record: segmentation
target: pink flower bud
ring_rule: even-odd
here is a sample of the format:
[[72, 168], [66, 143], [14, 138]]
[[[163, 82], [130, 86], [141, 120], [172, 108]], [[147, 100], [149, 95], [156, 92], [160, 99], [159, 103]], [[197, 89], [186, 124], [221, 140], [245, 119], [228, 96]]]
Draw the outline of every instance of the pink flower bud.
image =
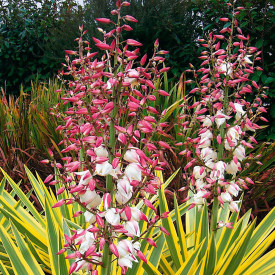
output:
[[138, 252], [137, 250], [137, 255], [143, 262], [147, 263], [147, 260], [144, 254], [139, 250]]
[[156, 39], [154, 43], [154, 47], [158, 47], [159, 45], [159, 39]]
[[228, 22], [230, 20], [227, 18], [219, 18], [220, 21], [224, 22]]
[[65, 187], [61, 187], [57, 192], [56, 194], [59, 195], [63, 193], [65, 189]]
[[104, 24], [108, 24], [112, 22], [110, 19], [106, 18], [96, 18], [96, 22], [97, 21]]
[[123, 1], [121, 5], [126, 7], [130, 6], [130, 3], [128, 1], [124, 1], [124, 3]]
[[58, 255], [63, 254], [66, 250], [67, 249], [63, 248], [61, 250], [56, 253], [56, 255]]
[[165, 92], [167, 91], [161, 90], [156, 91], [161, 95], [165, 96], [169, 96], [169, 93]]
[[127, 39], [126, 41], [127, 45], [136, 46], [143, 46], [143, 44], [133, 39]]
[[152, 81], [148, 80], [145, 81], [145, 82], [148, 86], [154, 90], [156, 89]]
[[219, 134], [217, 137], [217, 141], [220, 146], [221, 143], [221, 136]]
[[103, 238], [100, 239], [99, 248], [101, 250], [103, 250], [105, 243], [105, 239]]
[[138, 22], [138, 20], [132, 16], [128, 15], [126, 15], [124, 16], [125, 20], [132, 22], [136, 22], [134, 23]]
[[124, 210], [126, 217], [128, 221], [131, 220], [132, 215], [131, 212], [131, 208], [128, 206], [126, 206]]
[[119, 162], [119, 158], [114, 158], [112, 162], [112, 166], [114, 170], [115, 169], [118, 167]]
[[53, 175], [49, 175], [49, 177], [48, 175], [44, 181], [45, 184], [49, 182], [53, 179]]
[[110, 50], [111, 47], [107, 44], [105, 43], [99, 43], [95, 44], [95, 46], [102, 50]]
[[155, 212], [156, 212], [156, 209], [150, 201], [146, 199], [144, 199], [144, 204]]
[[77, 55], [77, 51], [67, 50], [65, 50], [65, 53], [71, 55]]
[[150, 238], [148, 238], [146, 239], [149, 244], [155, 247], [157, 247], [156, 243]]
[[98, 215], [96, 215], [96, 221], [98, 225], [102, 228], [104, 228], [104, 222], [102, 218]]
[[162, 232], [168, 236], [170, 236], [170, 234], [165, 228], [161, 226], [160, 229]]
[[61, 206], [65, 203], [65, 199], [63, 199], [59, 201], [52, 206], [52, 208], [60, 207]]
[[70, 274], [71, 274], [76, 270], [77, 266], [77, 262], [75, 262], [70, 266], [69, 273]]
[[254, 182], [248, 177], [246, 177], [245, 180], [249, 183], [253, 185], [254, 185]]
[[76, 211], [73, 216], [73, 218], [80, 216], [83, 212], [81, 211]]
[[126, 145], [127, 143], [127, 139], [125, 135], [126, 134], [121, 133], [118, 135], [118, 139], [122, 144]]
[[119, 256], [119, 254], [117, 249], [115, 245], [113, 244], [115, 243], [111, 243], [109, 247], [110, 247], [111, 252], [118, 258]]

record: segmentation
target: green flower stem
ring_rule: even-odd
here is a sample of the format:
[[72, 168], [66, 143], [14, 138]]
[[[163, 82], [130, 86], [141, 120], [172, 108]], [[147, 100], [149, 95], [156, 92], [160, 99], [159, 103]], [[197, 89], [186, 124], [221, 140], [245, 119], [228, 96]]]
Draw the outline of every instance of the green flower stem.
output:
[[[217, 230], [218, 215], [219, 207], [218, 193], [217, 190], [218, 184], [216, 181], [214, 188], [214, 199], [211, 212], [211, 229], [214, 235], [216, 234]], [[221, 124], [220, 131], [221, 143], [218, 147], [218, 155], [217, 153], [218, 160], [222, 160], [224, 155], [224, 148], [225, 128], [225, 122], [222, 126]], [[230, 76], [227, 73], [226, 78], [226, 82], [224, 92], [224, 96], [223, 109], [226, 116], [226, 111], [228, 106], [229, 88], [227, 84]], [[232, 55], [231, 54], [231, 49], [233, 36], [234, 24], [234, 19], [235, 14], [234, 7], [233, 5], [233, 16], [231, 24], [231, 33], [229, 39], [228, 52], [228, 56]]]
[[[121, 88], [121, 84], [120, 82], [117, 88], [117, 90], [114, 86], [112, 93], [112, 99], [114, 103], [114, 107], [112, 111], [111, 110], [110, 132], [109, 148], [110, 150], [109, 160], [112, 164], [112, 162], [115, 156], [116, 135], [115, 134], [115, 120], [117, 115], [118, 109], [118, 102]], [[109, 243], [106, 241], [104, 246], [103, 253], [103, 265], [101, 270], [101, 274], [104, 275], [110, 275], [111, 273], [112, 259], [112, 254], [109, 247]], [[106, 178], [106, 186], [111, 196], [111, 207], [113, 207], [114, 189], [114, 185], [113, 178], [110, 174]], [[117, 53], [115, 53], [114, 58], [114, 76], [117, 76], [118, 71], [117, 62]], [[116, 49], [119, 45], [119, 35], [117, 35], [116, 40]], [[121, 18], [120, 17], [120, 11], [119, 11], [117, 27], [119, 27]], [[106, 221], [105, 222], [105, 230], [108, 229], [108, 225]], [[110, 232], [105, 232], [106, 236], [106, 240], [107, 240], [107, 236]]]

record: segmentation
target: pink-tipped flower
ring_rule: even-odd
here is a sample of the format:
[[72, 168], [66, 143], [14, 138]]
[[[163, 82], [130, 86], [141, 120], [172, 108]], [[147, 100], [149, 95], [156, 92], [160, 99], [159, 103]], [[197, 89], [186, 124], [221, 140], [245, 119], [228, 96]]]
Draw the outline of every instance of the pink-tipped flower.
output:
[[220, 21], [224, 22], [228, 22], [230, 20], [227, 18], [219, 18]]
[[64, 192], [65, 188], [66, 187], [62, 187], [55, 193], [58, 195], [62, 194]]
[[170, 145], [165, 142], [161, 141], [159, 141], [158, 144], [162, 147], [166, 149], [171, 149]]
[[119, 256], [118, 250], [116, 246], [115, 247], [114, 243], [111, 243], [109, 247], [110, 247], [111, 252], [118, 258]]
[[53, 175], [49, 175], [49, 177], [48, 175], [44, 181], [45, 184], [49, 182], [53, 179]]
[[146, 199], [144, 199], [144, 204], [155, 212], [156, 212], [156, 209], [150, 201]]
[[160, 229], [162, 232], [168, 236], [170, 236], [170, 234], [165, 228], [161, 226]]
[[127, 205], [124, 209], [124, 212], [128, 221], [130, 221], [132, 217], [131, 210], [132, 209], [128, 206]]
[[103, 197], [103, 202], [105, 210], [109, 209], [111, 205], [111, 197], [110, 193], [105, 193]]
[[132, 16], [128, 15], [126, 15], [125, 14], [124, 19], [130, 22], [136, 22], [134, 23], [138, 22], [138, 20]]
[[129, 45], [134, 46], [138, 46], [136, 47], [143, 46], [143, 44], [133, 39], [127, 39], [126, 43]]
[[111, 49], [110, 45], [109, 45], [105, 43], [98, 43], [96, 44], [95, 45], [95, 46], [102, 50], [110, 50]]
[[78, 54], [77, 51], [67, 50], [65, 50], [65, 53], [71, 55], [77, 55]]
[[54, 208], [62, 206], [64, 203], [65, 205], [65, 199], [63, 199], [59, 201], [52, 206], [52, 208]]
[[150, 238], [147, 238], [146, 241], [151, 245], [155, 247], [157, 247], [156, 243]]
[[77, 262], [75, 262], [70, 266], [69, 273], [70, 274], [71, 274], [76, 270], [77, 266]]
[[143, 262], [147, 263], [147, 260], [144, 254], [139, 250], [137, 251], [137, 255]]
[[108, 24], [112, 22], [110, 19], [106, 18], [96, 18], [96, 22], [97, 21], [104, 24]]

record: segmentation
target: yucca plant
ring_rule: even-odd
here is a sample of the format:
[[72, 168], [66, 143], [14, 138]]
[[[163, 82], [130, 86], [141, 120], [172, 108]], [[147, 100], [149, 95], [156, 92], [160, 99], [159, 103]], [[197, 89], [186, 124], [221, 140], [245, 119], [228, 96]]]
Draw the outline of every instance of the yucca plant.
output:
[[[142, 264], [148, 274], [242, 274], [269, 275], [274, 274], [275, 270], [275, 249], [266, 253], [269, 246], [275, 241], [275, 207], [256, 227], [256, 219], [251, 223], [250, 216], [251, 210], [241, 217], [239, 217], [239, 212], [233, 212], [231, 215], [227, 204], [219, 211], [218, 220], [222, 220], [225, 222], [217, 224], [220, 228], [214, 233], [210, 228], [207, 205], [204, 205], [200, 210], [196, 207], [188, 211], [189, 205], [185, 204], [178, 206], [177, 200], [175, 200], [175, 208], [167, 219], [162, 221], [164, 227], [170, 232], [170, 236], [159, 235], [157, 231], [153, 232], [154, 240], [158, 247], [152, 247], [147, 253], [148, 265]], [[159, 204], [161, 213], [168, 211], [167, 201], [164, 194], [163, 186], [159, 192]]]
[[[43, 182], [39, 176], [35, 177], [27, 167], [26, 172], [33, 188], [34, 193], [38, 199], [43, 209], [40, 214], [29, 199], [31, 192], [24, 194], [17, 184], [3, 171], [4, 177], [0, 185], [0, 237], [1, 241], [0, 248], [0, 269], [3, 274], [32, 274], [36, 275], [41, 274], [68, 274], [69, 262], [63, 254], [59, 258], [55, 255], [61, 248], [64, 242], [63, 239], [64, 233], [69, 235], [69, 227], [75, 229], [80, 229], [76, 222], [77, 218], [72, 217], [73, 206], [69, 205], [65, 206], [61, 209], [52, 209], [51, 205], [56, 204], [56, 199], [51, 189], [47, 189]], [[10, 194], [4, 189], [7, 181], [13, 189]], [[14, 199], [16, 195], [20, 200]]]
[[[51, 189], [48, 189], [38, 175], [34, 176], [27, 167], [25, 167], [28, 178], [32, 186], [33, 190], [26, 194], [24, 194], [17, 184], [2, 170], [4, 177], [0, 184], [0, 271], [4, 274], [25, 274], [26, 270], [30, 274], [69, 274], [69, 267], [70, 259], [65, 258], [66, 255], [57, 256], [56, 254], [60, 251], [64, 242], [64, 234], [70, 235], [73, 230], [78, 230], [81, 228], [76, 224], [85, 224], [83, 217], [73, 217], [73, 213], [81, 210], [79, 205], [64, 205], [60, 208], [52, 208], [51, 205], [55, 204], [57, 199], [68, 198], [68, 194], [64, 192], [56, 198]], [[36, 195], [44, 211], [39, 213], [29, 199], [32, 192]], [[151, 263], [147, 265], [142, 266], [136, 264], [135, 269], [139, 269], [138, 274], [145, 274], [145, 270], [155, 270]], [[153, 215], [153, 210], [148, 207], [141, 202], [136, 206], [144, 211], [149, 217]], [[121, 269], [114, 260], [111, 267], [111, 274], [121, 274]], [[175, 177], [178, 171], [176, 171], [164, 184], [165, 189]], [[9, 193], [4, 189], [6, 181], [12, 186], [13, 190]], [[159, 231], [159, 226], [147, 233], [147, 238]], [[150, 202], [158, 206], [157, 195], [150, 198]], [[181, 215], [187, 210], [188, 205], [178, 207]], [[142, 244], [143, 252], [147, 253], [146, 238]], [[173, 220], [176, 218], [174, 211], [171, 215]], [[141, 226], [146, 226], [145, 222], [141, 222]], [[128, 274], [136, 274], [134, 270]], [[86, 274], [75, 272], [72, 274]], [[56, 189], [61, 188], [57, 184]], [[101, 268], [98, 273], [101, 274]], [[20, 198], [17, 201], [16, 197]]]
[[[275, 211], [274, 208], [255, 229], [255, 221], [249, 223], [250, 211], [240, 218], [238, 213], [230, 214], [226, 204], [219, 214], [219, 219], [232, 224], [233, 229], [225, 227], [219, 229], [214, 237], [209, 228], [209, 223], [206, 205], [199, 211], [195, 208], [188, 210], [192, 201], [179, 206], [175, 199], [175, 209], [171, 211], [168, 218], [160, 222], [145, 235], [141, 245], [142, 252], [148, 257], [148, 264], [141, 262], [133, 264], [133, 268], [126, 274], [262, 274], [266, 275], [274, 272], [275, 249], [264, 255], [269, 246], [274, 241]], [[3, 274], [18, 274], [27, 270], [30, 274], [68, 274], [69, 262], [64, 256], [57, 257], [56, 253], [61, 249], [64, 242], [63, 235], [80, 228], [76, 223], [84, 223], [80, 217], [73, 218], [73, 212], [79, 211], [78, 205], [64, 205], [60, 208], [51, 209], [51, 205], [57, 202], [52, 190], [48, 190], [38, 175], [35, 177], [26, 167], [26, 171], [34, 191], [43, 208], [41, 214], [36, 210], [29, 199], [31, 192], [24, 194], [15, 182], [4, 172], [4, 177], [0, 185], [0, 216], [1, 220], [0, 231], [0, 269]], [[161, 213], [168, 211], [167, 201], [163, 193], [178, 173], [177, 170], [163, 185], [158, 195], [151, 197], [150, 201], [155, 207], [159, 206]], [[136, 206], [150, 217], [154, 211], [141, 202]], [[120, 274], [121, 271], [114, 260], [112, 264], [111, 274]], [[14, 190], [9, 194], [4, 188], [7, 180]], [[161, 226], [165, 227], [171, 236], [160, 235]], [[148, 238], [153, 240], [157, 247], [149, 248]], [[68, 196], [65, 191], [57, 199], [65, 198]], [[228, 269], [222, 270], [228, 263]], [[160, 171], [157, 176], [162, 177]], [[141, 226], [145, 226], [145, 223], [141, 222]], [[15, 200], [16, 195], [20, 200]], [[234, 272], [230, 273], [232, 267]]]

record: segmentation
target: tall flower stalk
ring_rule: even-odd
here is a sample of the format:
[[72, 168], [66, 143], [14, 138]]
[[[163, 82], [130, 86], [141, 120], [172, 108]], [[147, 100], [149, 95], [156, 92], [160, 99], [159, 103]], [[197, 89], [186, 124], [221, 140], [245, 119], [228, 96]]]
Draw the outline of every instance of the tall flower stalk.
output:
[[[157, 143], [152, 140], [153, 135], [165, 133], [166, 122], [159, 122], [165, 113], [158, 110], [151, 106], [151, 102], [156, 100], [156, 95], [168, 96], [166, 92], [155, 87], [155, 80], [159, 79], [162, 73], [170, 69], [163, 66], [165, 51], [158, 51], [158, 41], [155, 42], [153, 56], [149, 59], [146, 54], [140, 60], [139, 55], [139, 48], [143, 44], [130, 38], [122, 42], [121, 32], [133, 30], [128, 23], [137, 22], [135, 18], [129, 15], [121, 16], [121, 9], [131, 3], [116, 1], [117, 8], [111, 12], [116, 22], [108, 18], [97, 18], [98, 23], [107, 26], [108, 31], [98, 28], [103, 38], [93, 38], [95, 45], [103, 54], [91, 51], [90, 43], [84, 40], [85, 31], [80, 26], [81, 36], [77, 39], [78, 51], [67, 50], [66, 61], [60, 77], [68, 88], [63, 99], [63, 103], [69, 106], [65, 114], [58, 112], [58, 106], [51, 111], [63, 119], [64, 123], [56, 128], [63, 132], [65, 139], [61, 142], [65, 148], [61, 151], [65, 156], [62, 163], [51, 162], [58, 170], [55, 180], [51, 174], [45, 181], [51, 184], [60, 183], [64, 186], [57, 191], [58, 195], [66, 190], [72, 197], [58, 201], [53, 207], [59, 207], [65, 204], [79, 203], [83, 210], [75, 213], [74, 217], [84, 215], [86, 223], [81, 230], [74, 230], [72, 236], [65, 236], [66, 244], [60, 253], [72, 251], [66, 257], [75, 260], [70, 269], [70, 274], [81, 269], [89, 271], [93, 274], [97, 274], [99, 265], [103, 274], [110, 274], [111, 261], [117, 260], [123, 274], [136, 262], [140, 259], [146, 262], [146, 257], [140, 250], [140, 240], [146, 238], [151, 245], [156, 245], [147, 235], [161, 217], [157, 216], [157, 211], [149, 200], [150, 195], [155, 195], [161, 184], [160, 179], [154, 175], [156, 170], [162, 170], [166, 163], [159, 160], [160, 150], [171, 146], [162, 141]], [[136, 206], [139, 201], [154, 211], [150, 219]], [[141, 231], [141, 220], [148, 225]]]
[[[190, 162], [184, 167], [185, 177], [189, 180], [193, 196], [193, 201], [190, 208], [196, 205], [201, 206], [205, 203], [211, 204], [211, 229], [214, 234], [220, 227], [231, 225], [217, 220], [219, 207], [227, 203], [231, 211], [238, 211], [238, 196], [240, 191], [247, 189], [249, 184], [254, 184], [250, 178], [241, 176], [241, 172], [249, 166], [249, 162], [243, 164], [247, 157], [246, 154], [247, 148], [253, 148], [257, 142], [254, 137], [256, 130], [261, 129], [257, 123], [261, 121], [268, 121], [261, 115], [267, 111], [263, 106], [263, 98], [266, 98], [265, 91], [266, 87], [262, 87], [250, 79], [254, 72], [262, 69], [255, 64], [260, 58], [260, 52], [254, 47], [249, 45], [249, 36], [244, 36], [236, 18], [243, 8], [234, 6], [234, 2], [226, 4], [233, 10], [231, 18], [220, 18], [220, 21], [225, 22], [225, 27], [218, 33], [211, 32], [206, 39], [199, 39], [205, 49], [199, 58], [203, 61], [199, 70], [195, 71], [192, 65], [188, 72], [193, 73], [193, 80], [186, 81], [186, 83], [194, 83], [195, 87], [190, 91], [198, 100], [191, 106], [187, 104], [182, 105], [188, 112], [178, 118], [179, 125], [182, 126], [182, 136], [192, 128], [191, 136], [185, 139], [183, 143], [176, 144], [185, 147], [179, 154], [185, 156]], [[261, 156], [254, 156], [255, 160]]]

